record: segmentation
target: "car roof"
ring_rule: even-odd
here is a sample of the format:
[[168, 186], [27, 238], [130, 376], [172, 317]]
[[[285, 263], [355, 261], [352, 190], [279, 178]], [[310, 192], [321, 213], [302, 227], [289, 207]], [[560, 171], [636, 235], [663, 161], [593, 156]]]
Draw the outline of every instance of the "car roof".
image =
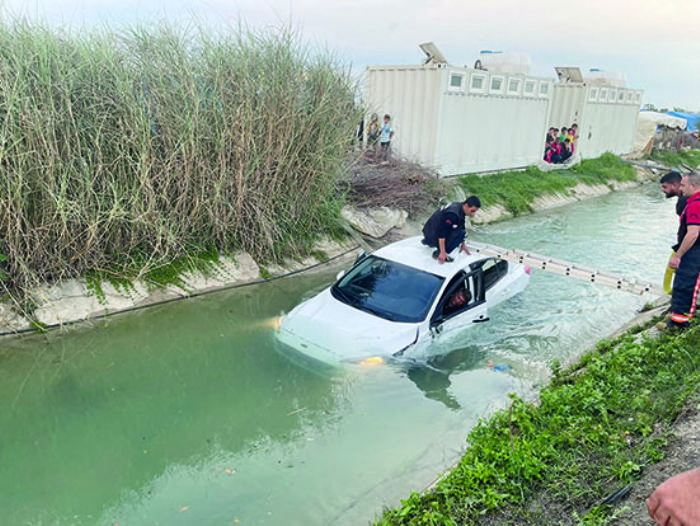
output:
[[450, 278], [462, 269], [466, 268], [473, 262], [485, 259], [484, 257], [476, 254], [468, 255], [462, 252], [452, 253], [455, 260], [453, 263], [439, 264], [437, 260], [432, 258], [432, 253], [434, 248], [426, 246], [421, 243], [422, 236], [416, 236], [392, 243], [374, 252], [373, 255], [389, 260], [395, 261], [444, 278]]

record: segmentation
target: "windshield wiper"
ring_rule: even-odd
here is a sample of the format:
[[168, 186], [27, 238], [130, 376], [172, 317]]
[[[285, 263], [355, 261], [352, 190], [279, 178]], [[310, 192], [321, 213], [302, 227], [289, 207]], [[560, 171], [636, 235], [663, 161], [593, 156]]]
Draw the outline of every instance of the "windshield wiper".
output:
[[357, 304], [357, 300], [352, 298], [344, 291], [340, 287], [334, 286], [332, 291], [336, 293], [340, 300], [349, 305], [353, 306]]

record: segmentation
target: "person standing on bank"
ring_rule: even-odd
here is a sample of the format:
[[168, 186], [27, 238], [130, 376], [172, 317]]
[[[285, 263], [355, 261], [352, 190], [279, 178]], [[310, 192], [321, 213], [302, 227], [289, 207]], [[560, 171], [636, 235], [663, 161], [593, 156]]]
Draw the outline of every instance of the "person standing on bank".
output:
[[389, 157], [389, 150], [392, 137], [393, 139], [394, 133], [393, 128], [391, 124], [391, 118], [389, 114], [385, 114], [383, 119], [383, 123], [380, 129], [380, 138], [381, 158], [383, 162], [387, 162]]
[[680, 217], [680, 222], [678, 232], [678, 243], [673, 247], [675, 254], [670, 258], [668, 266], [676, 271], [672, 290], [671, 317], [667, 324], [667, 328], [686, 328], [695, 311], [698, 291], [700, 287], [700, 174], [692, 173], [683, 177], [680, 184], [681, 191], [687, 199], [687, 204]]
[[481, 206], [481, 202], [477, 196], [471, 196], [463, 202], [456, 202], [436, 211], [427, 221], [423, 228], [423, 244], [434, 248], [433, 257], [441, 264], [454, 261], [449, 255], [459, 244], [461, 251], [470, 254], [464, 242], [466, 238], [466, 230], [465, 219], [474, 215]]
[[685, 208], [687, 201], [687, 197], [684, 196], [680, 188], [681, 178], [682, 180], [680, 173], [674, 170], [666, 173], [659, 180], [663, 192], [668, 199], [678, 195], [678, 199], [676, 203], [676, 213], [680, 216]]

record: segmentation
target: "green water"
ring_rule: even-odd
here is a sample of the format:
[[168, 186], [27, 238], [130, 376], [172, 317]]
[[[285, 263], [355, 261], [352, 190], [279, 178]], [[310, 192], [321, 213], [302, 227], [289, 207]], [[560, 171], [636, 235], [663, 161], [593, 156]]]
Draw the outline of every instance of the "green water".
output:
[[[425, 367], [390, 365], [345, 370], [332, 375], [300, 366], [277, 352], [269, 320], [326, 286], [339, 269], [330, 267], [322, 272], [243, 288], [116, 317], [62, 334], [35, 335], [1, 343], [0, 369], [0, 525], [230, 525], [289, 525], [364, 524], [413, 490], [422, 490], [459, 457], [468, 430], [482, 417], [506, 403], [509, 391], [532, 396], [546, 376], [552, 358], [568, 361], [631, 318], [648, 299], [534, 270], [528, 290], [490, 312], [492, 322], [467, 329], [463, 345]], [[675, 232], [674, 202], [663, 199], [655, 184], [480, 229], [473, 238], [495, 244], [514, 247], [659, 282]], [[512, 369], [496, 373], [485, 366], [488, 359]]]

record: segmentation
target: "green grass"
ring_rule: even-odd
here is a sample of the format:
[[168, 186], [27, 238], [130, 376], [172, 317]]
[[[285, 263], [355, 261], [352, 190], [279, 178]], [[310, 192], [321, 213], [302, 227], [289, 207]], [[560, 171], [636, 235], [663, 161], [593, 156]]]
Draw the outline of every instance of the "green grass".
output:
[[386, 511], [376, 525], [445, 525], [478, 524], [483, 513], [508, 507], [510, 516], [525, 519], [533, 513], [527, 506], [528, 500], [541, 491], [555, 501], [568, 504], [584, 523], [601, 524], [607, 508], [598, 506], [601, 500], [612, 492], [636, 480], [646, 466], [663, 458], [666, 441], [663, 435], [654, 431], [656, 423], [670, 423], [682, 408], [689, 396], [700, 388], [700, 326], [679, 335], [662, 335], [657, 339], [642, 339], [639, 343], [631, 333], [613, 341], [603, 341], [574, 367], [564, 372], [554, 363], [552, 384], [542, 390], [538, 404], [527, 403], [513, 395], [510, 408], [496, 413], [473, 429], [468, 438], [470, 446], [457, 466], [439, 481], [434, 489], [423, 494], [413, 493], [396, 509]]
[[460, 177], [458, 182], [467, 194], [478, 195], [484, 206], [501, 205], [515, 216], [532, 211], [532, 205], [537, 198], [545, 195], [562, 194], [567, 195], [568, 191], [579, 183], [591, 185], [635, 180], [637, 176], [634, 167], [624, 162], [614, 155], [607, 153], [596, 159], [586, 160], [567, 169], [544, 172], [533, 166], [521, 171], [511, 171], [483, 176], [471, 175]]
[[[0, 21], [0, 106], [0, 252], [8, 257], [1, 265], [10, 287], [20, 291], [38, 283], [95, 273], [139, 274], [170, 282], [173, 276], [157, 276], [182, 266], [180, 262], [198, 258], [198, 247], [212, 247], [224, 254], [244, 249], [257, 259], [272, 261], [305, 253], [320, 235], [340, 232], [339, 213], [343, 203], [337, 184], [344, 172], [353, 129], [362, 112], [356, 103], [357, 87], [347, 68], [329, 54], [308, 49], [295, 32], [282, 28], [259, 32], [240, 27], [222, 32], [194, 25], [136, 27], [118, 32], [106, 28], [93, 32], [70, 33], [22, 21]], [[138, 266], [126, 273], [125, 263]]]
[[678, 152], [655, 152], [648, 156], [647, 157], [663, 164], [671, 168], [678, 169], [681, 173], [685, 172], [683, 165], [695, 170], [700, 166], [700, 150], [682, 150]]
[[129, 258], [117, 258], [109, 269], [91, 270], [84, 275], [88, 292], [98, 298], [99, 302], [104, 302], [106, 298], [102, 287], [102, 282], [108, 282], [117, 290], [128, 296], [135, 290], [135, 283], [138, 279], [145, 283], [151, 288], [162, 288], [170, 285], [178, 287], [190, 293], [185, 278], [188, 274], [199, 273], [208, 277], [214, 275], [221, 266], [220, 255], [216, 248], [211, 248], [207, 250], [190, 247], [186, 255], [172, 260], [165, 264], [155, 265], [151, 262], [136, 260]]

